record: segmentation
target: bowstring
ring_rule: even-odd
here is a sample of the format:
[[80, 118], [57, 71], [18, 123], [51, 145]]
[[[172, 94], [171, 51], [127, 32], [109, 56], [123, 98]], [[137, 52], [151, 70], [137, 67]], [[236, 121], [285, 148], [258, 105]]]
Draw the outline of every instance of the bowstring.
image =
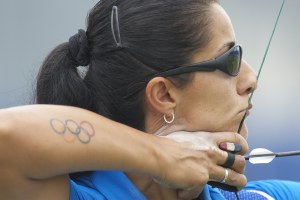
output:
[[[264, 54], [263, 59], [261, 64], [257, 75], [256, 79], [257, 83], [259, 79], [265, 62], [270, 46], [275, 32], [283, 9], [285, 2], [285, 0], [283, 0], [282, 3], [281, 7], [274, 26], [266, 49]], [[244, 115], [239, 125], [237, 133], [240, 134], [241, 129], [247, 114], [247, 112], [249, 109], [250, 104], [254, 93], [254, 91], [253, 91], [250, 96], [248, 102], [248, 107], [245, 111]], [[239, 192], [235, 192], [235, 193], [237, 200], [239, 200], [240, 199], [238, 193]]]
[[[276, 20], [275, 24], [273, 28], [272, 33], [269, 40], [267, 47], [264, 54], [263, 59], [262, 61], [257, 75], [256, 79], [257, 83], [259, 79], [265, 62], [266, 58], [268, 54], [268, 52], [270, 48], [271, 43], [275, 32], [281, 15], [285, 2], [285, 0], [283, 0], [277, 17]], [[240, 134], [241, 129], [247, 114], [247, 112], [249, 108], [254, 92], [254, 90], [250, 95], [248, 102], [248, 109], [246, 109], [243, 117], [239, 125], [237, 133]]]

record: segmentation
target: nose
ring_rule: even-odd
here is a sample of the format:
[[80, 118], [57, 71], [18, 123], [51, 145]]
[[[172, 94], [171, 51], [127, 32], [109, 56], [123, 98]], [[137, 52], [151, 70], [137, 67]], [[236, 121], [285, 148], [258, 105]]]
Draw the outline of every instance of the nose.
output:
[[239, 95], [243, 95], [247, 94], [248, 95], [254, 91], [257, 87], [257, 85], [256, 74], [254, 70], [246, 61], [242, 60], [240, 71], [238, 77], [237, 91]]

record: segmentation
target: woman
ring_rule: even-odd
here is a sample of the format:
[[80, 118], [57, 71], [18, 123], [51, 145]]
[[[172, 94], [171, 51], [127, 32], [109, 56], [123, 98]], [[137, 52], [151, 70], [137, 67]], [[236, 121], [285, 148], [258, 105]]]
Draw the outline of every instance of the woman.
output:
[[[47, 57], [41, 69], [37, 83], [37, 103], [67, 105], [84, 108], [147, 133], [141, 132], [113, 122], [90, 112], [74, 108], [58, 106], [35, 106], [10, 109], [1, 111], [1, 150], [8, 153], [1, 156], [1, 198], [8, 199], [168, 199], [192, 199], [198, 197], [205, 199], [219, 199], [229, 194], [206, 186], [207, 181], [219, 181], [242, 189], [246, 183], [244, 172], [245, 161], [241, 155], [235, 155], [232, 163], [225, 168], [227, 154], [224, 150], [239, 151], [243, 155], [247, 150], [247, 144], [241, 136], [231, 132], [236, 131], [243, 116], [248, 107], [249, 94], [256, 88], [255, 74], [249, 65], [241, 59], [242, 49], [235, 41], [234, 31], [228, 16], [216, 1], [209, 0], [165, 1], [158, 0], [148, 1], [130, 0], [118, 1], [102, 0], [94, 7], [89, 16], [87, 32], [81, 30], [66, 43], [59, 46]], [[248, 134], [244, 124], [241, 133], [244, 138]], [[81, 71], [76, 67], [89, 65], [88, 69]], [[241, 149], [230, 148], [232, 143]]]
[[[210, 131], [236, 131], [244, 111], [248, 106], [248, 95], [255, 86], [255, 75], [249, 76], [253, 83], [246, 83], [247, 91], [243, 95], [242, 105], [239, 105], [239, 116], [235, 116], [232, 122], [232, 116], [218, 124], [210, 125], [212, 119], [221, 121], [216, 117], [223, 113], [217, 113], [207, 110], [211, 117], [199, 110], [203, 117], [199, 119], [198, 125], [194, 128], [195, 121], [189, 121], [198, 116], [187, 116], [186, 113], [196, 114], [185, 106], [196, 100], [189, 98], [190, 102], [184, 100], [184, 96], [194, 92], [185, 93], [189, 84], [193, 80], [194, 73], [184, 73], [164, 75], [157, 73], [168, 69], [209, 59], [219, 56], [232, 47], [235, 40], [233, 33], [218, 49], [218, 53], [209, 51], [216, 46], [208, 47], [212, 40], [213, 27], [220, 24], [214, 24], [213, 18], [218, 17], [219, 9], [214, 9], [212, 1], [193, 1], [189, 3], [181, 1], [169, 2], [158, 2], [124, 1], [120, 2], [100, 1], [89, 14], [87, 33], [81, 31], [70, 39], [69, 44], [64, 44], [54, 51], [46, 60], [41, 70], [37, 85], [37, 103], [61, 104], [77, 106], [94, 111], [106, 117], [152, 134], [167, 134], [171, 132], [184, 130], [189, 131], [205, 130]], [[176, 105], [167, 104], [169, 108], [158, 108], [147, 100], [153, 100], [144, 97], [144, 89], [147, 84], [145, 95], [153, 95], [151, 83], [156, 88], [168, 88], [172, 86], [172, 90], [179, 92], [182, 104]], [[83, 81], [78, 75], [75, 66], [82, 66], [89, 65], [90, 67]], [[170, 117], [174, 113], [178, 119], [172, 126], [164, 127], [163, 116]], [[211, 177], [219, 181], [224, 178], [224, 168], [220, 167], [216, 170], [219, 177]], [[234, 168], [238, 173], [243, 173], [244, 160]], [[166, 104], [170, 92], [158, 90], [167, 96], [162, 96]], [[241, 177], [237, 186], [244, 186], [246, 178]], [[169, 79], [153, 77], [159, 76], [168, 76]], [[195, 18], [195, 22], [189, 24], [190, 18]], [[219, 104], [217, 100], [210, 105], [215, 106]], [[71, 53], [66, 58], [62, 52]], [[205, 110], [212, 108], [203, 104]], [[58, 72], [53, 75], [49, 70]], [[178, 124], [178, 120], [187, 120]], [[179, 108], [178, 112], [184, 112], [178, 114], [175, 108]], [[235, 102], [228, 100], [229, 105]], [[176, 130], [174, 124], [179, 125]], [[150, 91], [146, 90], [151, 85]], [[52, 95], [46, 92], [50, 90]], [[162, 132], [162, 128], [168, 128]], [[204, 51], [209, 53], [203, 55]], [[68, 79], [73, 81], [63, 81]], [[228, 93], [229, 97], [233, 93]], [[150, 184], [148, 180], [146, 186]], [[151, 189], [149, 193], [153, 193]]]

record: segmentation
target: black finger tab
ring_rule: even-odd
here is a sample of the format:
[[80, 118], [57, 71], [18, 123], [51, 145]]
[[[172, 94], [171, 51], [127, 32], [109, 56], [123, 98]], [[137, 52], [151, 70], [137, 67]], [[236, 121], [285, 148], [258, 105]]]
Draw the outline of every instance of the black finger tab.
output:
[[226, 161], [223, 166], [223, 167], [228, 168], [232, 167], [233, 163], [234, 165], [235, 159], [235, 154], [228, 152], [227, 151], [228, 156]]

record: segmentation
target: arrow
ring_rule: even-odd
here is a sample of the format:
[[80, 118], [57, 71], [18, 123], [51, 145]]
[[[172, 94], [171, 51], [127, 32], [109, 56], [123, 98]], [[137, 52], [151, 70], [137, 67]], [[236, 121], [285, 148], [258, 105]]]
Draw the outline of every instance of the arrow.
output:
[[300, 155], [300, 151], [292, 151], [275, 153], [267, 149], [263, 148], [256, 148], [251, 151], [249, 155], [245, 156], [245, 160], [249, 160], [250, 163], [255, 164], [264, 164], [269, 163], [275, 159], [275, 157], [284, 157], [291, 156]]

